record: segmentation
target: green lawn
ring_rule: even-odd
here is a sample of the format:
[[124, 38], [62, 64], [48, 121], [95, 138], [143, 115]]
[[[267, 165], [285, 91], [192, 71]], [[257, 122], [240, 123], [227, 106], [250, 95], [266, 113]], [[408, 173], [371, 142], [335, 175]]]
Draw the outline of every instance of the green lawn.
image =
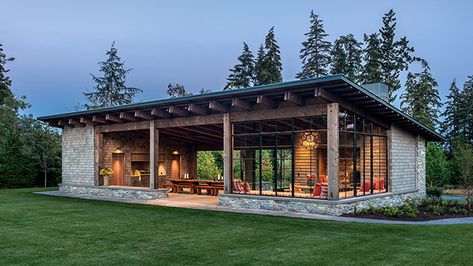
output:
[[473, 225], [437, 226], [384, 225], [334, 222], [194, 210], [94, 201], [38, 195], [32, 194], [33, 189], [0, 190], [0, 265], [21, 264], [79, 264], [83, 265], [94, 264], [215, 264], [219, 265], [236, 264], [242, 265], [257, 264], [303, 265], [308, 264], [422, 264], [473, 264]]

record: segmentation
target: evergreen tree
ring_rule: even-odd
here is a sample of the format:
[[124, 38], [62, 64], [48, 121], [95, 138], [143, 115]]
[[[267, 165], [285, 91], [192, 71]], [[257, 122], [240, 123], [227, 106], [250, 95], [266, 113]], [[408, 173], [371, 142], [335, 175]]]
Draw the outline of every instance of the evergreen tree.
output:
[[396, 23], [395, 12], [391, 9], [383, 18], [383, 27], [379, 30], [380, 36], [381, 67], [383, 83], [389, 87], [388, 94], [389, 102], [394, 102], [396, 98], [395, 92], [402, 86], [399, 79], [400, 72], [408, 69], [408, 65], [413, 59], [411, 55], [415, 48], [409, 47], [409, 42], [405, 36], [396, 41], [396, 36], [395, 32], [396, 28]]
[[221, 174], [219, 170], [215, 161], [215, 157], [211, 151], [199, 151], [197, 157], [197, 174], [199, 178], [200, 179], [204, 179], [209, 180], [215, 179], [219, 176], [221, 176]]
[[5, 137], [2, 142], [3, 145], [0, 145], [0, 188], [33, 187], [35, 180], [35, 173], [29, 157], [25, 153], [25, 147], [20, 135], [10, 131]]
[[300, 57], [302, 60], [302, 71], [296, 75], [296, 78], [301, 79], [324, 76], [328, 73], [330, 62], [331, 43], [325, 39], [329, 36], [324, 30], [323, 21], [311, 10], [310, 19], [311, 24], [309, 32], [305, 34], [307, 40], [302, 43], [303, 47], [300, 52]]
[[93, 80], [96, 84], [93, 92], [83, 93], [90, 102], [84, 106], [88, 109], [91, 109], [114, 106], [132, 103], [134, 98], [137, 93], [142, 92], [142, 90], [137, 88], [128, 87], [125, 85], [126, 75], [133, 69], [125, 69], [124, 64], [118, 55], [118, 51], [115, 46], [115, 42], [113, 42], [111, 48], [106, 52], [107, 60], [105, 61], [99, 62], [100, 70], [103, 73], [103, 77], [98, 77], [92, 74], [91, 75]]
[[7, 57], [7, 56], [3, 51], [2, 45], [0, 42], [0, 105], [4, 105], [5, 104], [14, 97], [13, 94], [10, 89], [11, 83], [11, 81], [7, 74], [9, 71], [6, 67], [5, 65], [9, 62], [15, 61], [13, 57]]
[[406, 85], [406, 92], [401, 97], [401, 107], [403, 111], [409, 114], [427, 126], [434, 128], [439, 125], [439, 109], [442, 105], [437, 88], [438, 84], [429, 72], [430, 68], [425, 60], [419, 59], [422, 66], [422, 72], [413, 74], [408, 72], [408, 75]]
[[382, 58], [380, 47], [380, 40], [378, 34], [375, 33], [370, 35], [364, 34], [364, 41], [366, 45], [365, 49], [363, 51], [363, 60], [365, 63], [363, 66], [363, 72], [361, 75], [361, 82], [366, 84], [371, 83], [379, 83], [383, 81], [382, 77], [381, 62], [381, 56]]
[[256, 85], [261, 85], [265, 84], [265, 79], [266, 73], [266, 69], [264, 69], [264, 63], [265, 53], [263, 45], [260, 45], [255, 63], [254, 72], [255, 72], [253, 84]]
[[274, 25], [269, 31], [265, 39], [265, 45], [266, 53], [263, 62], [264, 66], [267, 71], [268, 75], [267, 79], [265, 83], [274, 83], [282, 81], [282, 76], [281, 72], [282, 70], [282, 66], [280, 52], [279, 47], [275, 38], [274, 29]]
[[233, 67], [230, 71], [231, 73], [227, 79], [227, 83], [224, 90], [228, 90], [237, 88], [241, 88], [250, 87], [254, 79], [254, 57], [247, 44], [244, 41], [243, 46], [243, 52], [238, 58], [239, 63]]
[[178, 83], [174, 84], [170, 83], [169, 82], [167, 91], [168, 95], [172, 98], [176, 98], [179, 97], [188, 96], [192, 95], [192, 93], [187, 91], [184, 86]]
[[449, 94], [447, 97], [446, 107], [444, 113], [442, 114], [444, 117], [444, 121], [442, 127], [443, 130], [447, 139], [446, 147], [448, 152], [451, 153], [453, 146], [453, 140], [456, 135], [460, 133], [460, 128], [463, 114], [461, 112], [462, 97], [462, 93], [457, 86], [456, 79], [454, 79], [451, 84], [449, 90]]
[[459, 128], [463, 135], [466, 141], [471, 145], [473, 145], [473, 74], [472, 76], [468, 76], [468, 80], [464, 84], [462, 94], [461, 92], [460, 111], [459, 109], [460, 115]]
[[332, 63], [331, 74], [343, 74], [352, 80], [356, 82], [360, 80], [360, 76], [362, 69], [361, 64], [362, 56], [361, 43], [356, 40], [352, 34], [344, 36], [340, 36], [340, 38], [335, 41], [333, 48], [331, 52]]

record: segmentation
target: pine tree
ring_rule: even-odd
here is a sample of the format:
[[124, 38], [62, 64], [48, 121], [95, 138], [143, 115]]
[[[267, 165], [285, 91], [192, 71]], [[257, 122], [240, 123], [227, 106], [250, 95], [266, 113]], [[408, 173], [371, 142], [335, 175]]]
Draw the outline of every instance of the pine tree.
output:
[[364, 41], [366, 45], [365, 49], [363, 51], [363, 60], [365, 63], [363, 66], [363, 72], [361, 75], [361, 82], [366, 84], [371, 83], [379, 83], [383, 81], [382, 77], [381, 62], [381, 58], [382, 56], [380, 48], [380, 40], [378, 34], [374, 33], [369, 35], [364, 34]]
[[280, 82], [282, 81], [282, 76], [281, 72], [282, 70], [282, 66], [280, 52], [279, 47], [275, 38], [274, 29], [274, 25], [269, 31], [265, 39], [265, 47], [266, 51], [263, 62], [263, 67], [266, 71], [267, 76], [266, 77], [263, 84], [266, 84]]
[[10, 89], [11, 83], [11, 81], [7, 74], [10, 71], [4, 66], [9, 62], [15, 61], [13, 57], [7, 57], [6, 55], [3, 51], [2, 45], [0, 42], [0, 105], [2, 105], [6, 104], [8, 100], [14, 98], [13, 94]]
[[301, 79], [324, 76], [327, 75], [330, 64], [330, 60], [331, 43], [325, 39], [329, 36], [324, 30], [323, 21], [311, 10], [310, 19], [311, 24], [309, 32], [305, 34], [307, 40], [302, 43], [303, 47], [300, 52], [300, 57], [302, 60], [302, 71], [296, 75], [296, 78]]
[[426, 125], [432, 128], [436, 128], [439, 124], [439, 109], [442, 105], [440, 97], [437, 88], [438, 84], [429, 72], [430, 68], [425, 60], [421, 59], [417, 59], [421, 62], [422, 68], [422, 72], [413, 74], [408, 72], [408, 75], [406, 85], [406, 92], [401, 97], [401, 106], [402, 110]]
[[232, 89], [249, 87], [253, 84], [254, 76], [254, 57], [251, 51], [246, 43], [244, 41], [243, 46], [243, 52], [238, 58], [239, 63], [233, 67], [230, 71], [231, 73], [227, 79], [227, 83], [223, 90], [228, 90]]
[[357, 41], [352, 34], [344, 36], [340, 36], [340, 38], [335, 41], [333, 48], [331, 52], [332, 63], [331, 74], [343, 74], [352, 80], [356, 82], [360, 80], [360, 76], [362, 69], [361, 65], [362, 57], [362, 52], [361, 45], [363, 44]]
[[265, 53], [263, 45], [260, 45], [255, 63], [254, 72], [255, 72], [253, 85], [263, 85], [265, 81], [266, 71], [266, 69], [264, 69], [264, 63]]
[[457, 86], [456, 79], [454, 79], [451, 84], [449, 90], [449, 94], [447, 97], [447, 102], [445, 103], [446, 107], [443, 113], [444, 119], [442, 126], [442, 128], [445, 133], [447, 140], [446, 147], [447, 145], [447, 151], [451, 152], [453, 147], [453, 143], [452, 142], [455, 136], [460, 133], [460, 123], [463, 119], [462, 120], [462, 115], [460, 111], [461, 109], [462, 97], [461, 99], [462, 94], [460, 90]]
[[93, 80], [96, 84], [93, 92], [83, 93], [90, 102], [84, 106], [88, 109], [91, 109], [114, 106], [132, 103], [134, 98], [137, 93], [142, 92], [142, 90], [137, 88], [128, 87], [125, 85], [126, 75], [133, 69], [125, 69], [124, 64], [118, 55], [118, 51], [115, 46], [115, 42], [113, 42], [111, 48], [106, 52], [107, 60], [105, 61], [99, 62], [100, 70], [103, 74], [103, 77], [98, 77], [92, 74], [91, 75]]
[[170, 83], [168, 85], [167, 93], [171, 98], [175, 98], [179, 97], [188, 96], [192, 95], [192, 93], [187, 91], [184, 86], [178, 83], [174, 84]]
[[459, 127], [462, 132], [464, 137], [469, 144], [473, 144], [473, 74], [472, 76], [468, 76], [468, 80], [464, 83], [463, 90], [461, 94], [460, 108], [459, 113], [460, 111], [460, 116]]
[[383, 83], [389, 87], [388, 94], [389, 102], [394, 102], [396, 98], [395, 92], [402, 86], [399, 79], [400, 72], [408, 69], [408, 65], [413, 59], [410, 54], [414, 52], [414, 48], [409, 46], [409, 42], [405, 36], [396, 41], [395, 37], [396, 23], [395, 12], [391, 9], [383, 18], [383, 27], [379, 30], [380, 36], [381, 67]]

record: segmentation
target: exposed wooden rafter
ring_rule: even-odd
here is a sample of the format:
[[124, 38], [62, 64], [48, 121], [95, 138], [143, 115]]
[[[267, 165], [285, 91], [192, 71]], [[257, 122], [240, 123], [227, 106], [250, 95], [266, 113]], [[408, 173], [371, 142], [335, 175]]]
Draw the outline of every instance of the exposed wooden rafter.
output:
[[79, 127], [84, 127], [85, 125], [86, 124], [82, 124], [79, 119], [69, 119], [68, 123], [71, 125]]
[[223, 113], [228, 112], [228, 108], [226, 106], [219, 102], [214, 100], [209, 102], [209, 109], [215, 111]]
[[264, 106], [268, 108], [274, 108], [276, 107], [276, 103], [271, 99], [268, 96], [260, 95], [258, 97], [257, 95], [256, 103]]
[[153, 108], [151, 111], [151, 115], [155, 117], [162, 118], [170, 118], [169, 113], [166, 112], [157, 108]]
[[126, 112], [122, 112], [119, 114], [119, 118], [129, 121], [130, 121], [134, 122], [139, 120], [139, 119], [132, 115]]
[[245, 110], [250, 110], [251, 108], [251, 104], [246, 101], [241, 99], [242, 98], [233, 98], [232, 101], [232, 106], [235, 107]]
[[138, 118], [146, 120], [152, 120], [155, 118], [148, 112], [143, 111], [137, 110], [139, 111], [135, 111], [134, 114], [135, 117]]
[[289, 91], [286, 91], [284, 95], [284, 101], [287, 101], [292, 102], [300, 106], [304, 105], [304, 100], [298, 95], [293, 92]]
[[95, 125], [99, 124], [93, 121], [92, 120], [91, 118], [87, 117], [81, 117], [80, 119], [80, 123], [91, 125], [95, 126]]
[[126, 122], [117, 115], [111, 114], [106, 114], [105, 116], [105, 120], [117, 123], [119, 123]]
[[103, 117], [99, 116], [93, 116], [92, 119], [93, 122], [102, 124], [106, 124], [107, 122]]
[[169, 114], [172, 114], [176, 116], [180, 116], [183, 117], [188, 116], [189, 112], [179, 107], [175, 106], [170, 106], [168, 110]]
[[204, 115], [208, 113], [207, 110], [200, 106], [196, 104], [189, 104], [187, 108], [187, 109], [189, 112], [201, 115]]

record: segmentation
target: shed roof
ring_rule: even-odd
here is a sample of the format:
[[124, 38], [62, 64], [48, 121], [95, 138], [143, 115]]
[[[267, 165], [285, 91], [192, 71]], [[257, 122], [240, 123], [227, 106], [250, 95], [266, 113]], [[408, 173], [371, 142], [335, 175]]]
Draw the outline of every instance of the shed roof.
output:
[[[276, 99], [280, 98], [284, 100], [288, 92], [298, 95], [305, 100], [308, 97], [314, 97], [314, 90], [322, 89], [328, 92], [337, 99], [341, 99], [389, 123], [393, 123], [407, 131], [423, 136], [426, 140], [437, 141], [441, 141], [445, 138], [433, 129], [423, 124], [382, 99], [371, 92], [342, 75], [331, 75], [322, 77], [270, 84], [246, 88], [195, 95], [149, 101], [111, 107], [82, 111], [58, 114], [39, 117], [38, 119], [49, 123], [54, 126], [62, 127], [60, 121], [74, 119], [80, 119], [77, 123], [87, 123], [80, 118], [89, 117], [94, 117], [109, 114], [116, 114], [124, 112], [159, 110], [170, 111], [170, 107], [183, 108], [187, 113], [189, 104], [211, 107], [208, 106], [209, 102], [216, 102], [224, 106], [232, 106], [232, 100], [236, 98], [245, 100], [250, 102], [258, 96], [262, 95]], [[140, 116], [142, 120], [147, 118]], [[153, 112], [151, 111], [151, 115], [144, 116], [152, 116]], [[87, 122], [91, 120], [86, 118]]]

